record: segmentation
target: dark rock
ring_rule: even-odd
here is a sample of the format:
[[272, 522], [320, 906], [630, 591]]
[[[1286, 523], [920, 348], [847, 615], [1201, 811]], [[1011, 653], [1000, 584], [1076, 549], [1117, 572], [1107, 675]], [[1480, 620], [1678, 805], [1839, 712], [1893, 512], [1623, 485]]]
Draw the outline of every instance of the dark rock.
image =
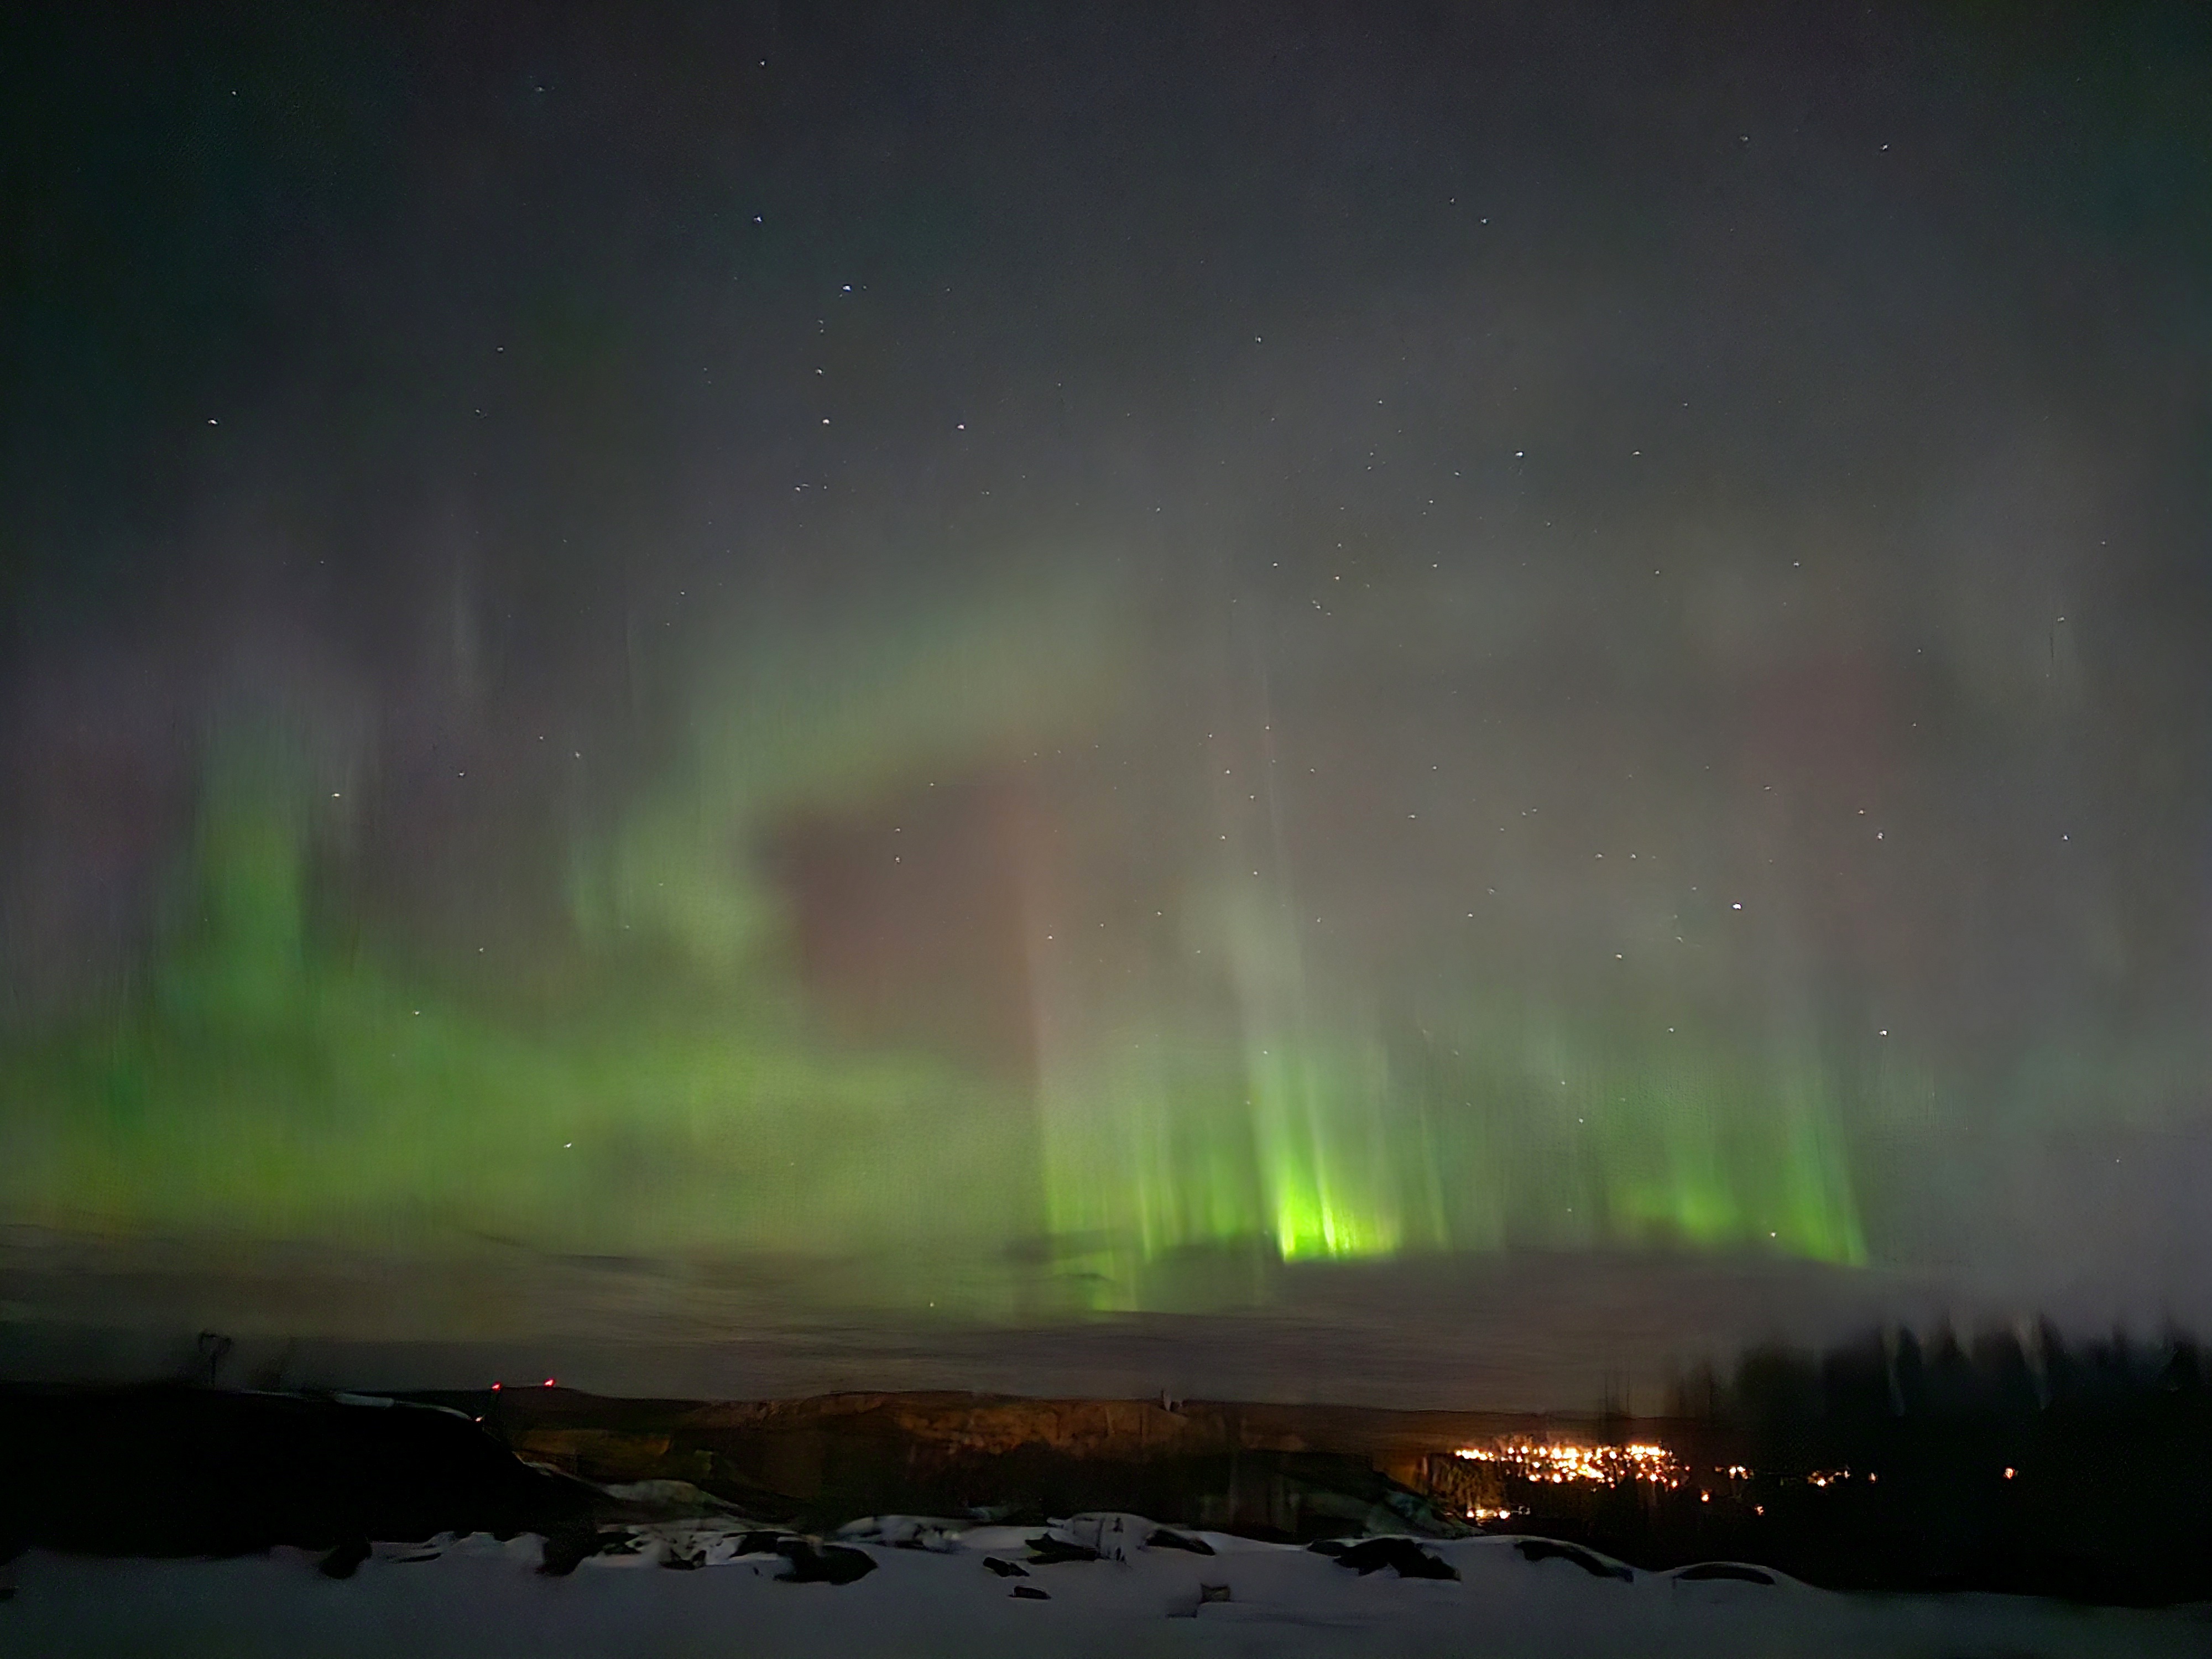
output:
[[790, 1538], [779, 1544], [777, 1552], [790, 1559], [793, 1570], [778, 1577], [781, 1583], [824, 1583], [841, 1585], [853, 1583], [876, 1569], [878, 1562], [864, 1551], [846, 1546], [829, 1545], [816, 1547], [805, 1539]]
[[206, 1368], [205, 1381], [211, 1385], [216, 1381], [223, 1364], [233, 1349], [233, 1339], [228, 1334], [210, 1330], [204, 1330], [198, 1334], [196, 1344], [198, 1357]]
[[1011, 1593], [1013, 1598], [1036, 1600], [1050, 1599], [1048, 1593], [1042, 1589], [1028, 1585], [1016, 1585]]
[[1226, 1602], [1232, 1601], [1231, 1586], [1225, 1584], [1210, 1584], [1201, 1583], [1200, 1587], [1200, 1604]]
[[1677, 1579], [1686, 1581], [1731, 1580], [1771, 1586], [1776, 1581], [1771, 1574], [1759, 1568], [1742, 1564], [1725, 1562], [1711, 1562], [1693, 1565], [1682, 1568], [1673, 1576]]
[[368, 1559], [372, 1552], [368, 1542], [362, 1539], [353, 1539], [341, 1543], [329, 1552], [319, 1564], [319, 1571], [326, 1577], [342, 1580], [350, 1578], [362, 1563]]
[[1047, 1565], [1097, 1561], [1102, 1559], [1099, 1552], [1088, 1547], [1056, 1538], [1048, 1533], [1027, 1540], [1032, 1563]]
[[1217, 1552], [1202, 1538], [1175, 1532], [1164, 1527], [1155, 1529], [1146, 1540], [1146, 1548], [1171, 1548], [1212, 1557]]
[[1388, 1566], [1402, 1578], [1458, 1579], [1456, 1570], [1408, 1537], [1386, 1537], [1364, 1540], [1341, 1549], [1334, 1557], [1339, 1565], [1352, 1568], [1364, 1577]]
[[987, 1569], [998, 1576], [1004, 1577], [1028, 1577], [1027, 1569], [1018, 1564], [988, 1555], [983, 1562]]
[[[550, 1577], [566, 1577], [586, 1557], [614, 1547], [624, 1539], [619, 1533], [603, 1537], [595, 1528], [586, 1522], [557, 1527], [545, 1536], [538, 1572]], [[415, 1561], [436, 1558], [433, 1556], [411, 1556], [404, 1559]]]
[[1524, 1559], [1533, 1563], [1554, 1559], [1568, 1561], [1595, 1577], [1614, 1578], [1625, 1582], [1632, 1582], [1633, 1571], [1624, 1565], [1611, 1562], [1577, 1545], [1550, 1539], [1524, 1539], [1516, 1541], [1516, 1547]]

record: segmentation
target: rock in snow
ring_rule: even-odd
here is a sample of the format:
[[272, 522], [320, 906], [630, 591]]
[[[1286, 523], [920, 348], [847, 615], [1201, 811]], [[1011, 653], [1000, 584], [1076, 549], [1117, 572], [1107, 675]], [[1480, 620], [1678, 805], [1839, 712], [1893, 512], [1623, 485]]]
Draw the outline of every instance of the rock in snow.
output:
[[[2073, 1607], [2006, 1596], [1853, 1596], [1822, 1592], [1759, 1569], [1594, 1576], [1550, 1556], [1532, 1562], [1510, 1538], [1366, 1540], [1331, 1555], [1213, 1532], [1199, 1537], [1212, 1554], [1150, 1546], [1153, 1523], [1126, 1516], [1073, 1517], [1042, 1534], [1068, 1547], [1048, 1562], [1018, 1563], [1036, 1530], [977, 1524], [948, 1534], [945, 1548], [812, 1540], [776, 1532], [721, 1533], [695, 1550], [663, 1528], [642, 1548], [583, 1556], [566, 1576], [547, 1576], [541, 1539], [441, 1536], [423, 1546], [376, 1546], [341, 1580], [319, 1570], [327, 1553], [285, 1547], [229, 1559], [101, 1559], [33, 1550], [15, 1562], [19, 1593], [0, 1607], [0, 1656], [91, 1656], [207, 1652], [237, 1659], [726, 1659], [728, 1655], [969, 1659], [1150, 1659], [1150, 1656], [1379, 1656], [1478, 1653], [1486, 1659], [1753, 1659], [1785, 1652], [1802, 1659], [2003, 1652], [2024, 1659], [2194, 1659], [2212, 1650], [2212, 1618], [2204, 1608], [2156, 1612]], [[688, 1551], [694, 1571], [647, 1571], [663, 1550]]]
[[1531, 1538], [1516, 1540], [1516, 1548], [1523, 1558], [1532, 1563], [1555, 1559], [1568, 1562], [1595, 1577], [1614, 1578], [1625, 1583], [1634, 1582], [1634, 1571], [1626, 1565], [1577, 1545], [1547, 1538]]

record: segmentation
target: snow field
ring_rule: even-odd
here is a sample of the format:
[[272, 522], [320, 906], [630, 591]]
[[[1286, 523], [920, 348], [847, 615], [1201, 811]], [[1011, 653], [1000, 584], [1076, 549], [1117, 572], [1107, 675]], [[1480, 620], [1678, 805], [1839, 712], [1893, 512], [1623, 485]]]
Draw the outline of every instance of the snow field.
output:
[[[2014, 1597], [1843, 1596], [1793, 1583], [1686, 1582], [1639, 1571], [1630, 1583], [1593, 1576], [1568, 1560], [1526, 1561], [1506, 1538], [1423, 1542], [1459, 1572], [1458, 1581], [1359, 1575], [1312, 1551], [1204, 1533], [1213, 1555], [1145, 1545], [1152, 1522], [1113, 1516], [1079, 1516], [1053, 1529], [1059, 1539], [1103, 1549], [1107, 1559], [1046, 1564], [1029, 1559], [1037, 1528], [971, 1527], [890, 1516], [830, 1540], [865, 1550], [877, 1568], [852, 1584], [778, 1583], [790, 1564], [773, 1553], [738, 1554], [728, 1526], [641, 1528], [635, 1553], [591, 1557], [566, 1577], [539, 1574], [540, 1541], [474, 1536], [422, 1546], [380, 1545], [350, 1579], [325, 1577], [316, 1556], [294, 1549], [228, 1560], [107, 1559], [33, 1553], [15, 1564], [18, 1594], [0, 1606], [0, 1656], [38, 1659], [153, 1655], [233, 1659], [737, 1659], [757, 1655], [854, 1659], [1150, 1659], [1150, 1656], [1468, 1656], [1468, 1659], [1827, 1659], [1837, 1656], [2183, 1659], [2212, 1655], [2212, 1608], [2153, 1612], [2076, 1608]], [[698, 1571], [667, 1570], [669, 1555], [704, 1560]], [[1023, 1565], [1021, 1575], [993, 1571], [990, 1560]]]

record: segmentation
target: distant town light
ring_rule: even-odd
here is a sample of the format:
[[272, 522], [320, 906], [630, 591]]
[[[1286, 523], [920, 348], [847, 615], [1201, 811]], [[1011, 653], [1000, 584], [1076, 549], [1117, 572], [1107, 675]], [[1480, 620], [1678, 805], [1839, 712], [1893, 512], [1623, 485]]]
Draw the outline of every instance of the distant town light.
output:
[[1571, 1481], [1613, 1484], [1624, 1480], [1668, 1482], [1681, 1471], [1680, 1463], [1665, 1446], [1654, 1443], [1583, 1445], [1571, 1443], [1537, 1443], [1506, 1439], [1490, 1445], [1457, 1449], [1454, 1455], [1463, 1461], [1504, 1464], [1511, 1474], [1540, 1482], [1563, 1484]]

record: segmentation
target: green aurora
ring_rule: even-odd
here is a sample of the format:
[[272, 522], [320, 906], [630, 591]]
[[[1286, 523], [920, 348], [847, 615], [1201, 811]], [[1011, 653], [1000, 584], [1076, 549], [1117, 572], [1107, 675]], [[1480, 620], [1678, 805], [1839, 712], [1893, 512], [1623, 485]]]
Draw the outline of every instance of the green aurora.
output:
[[[1499, 1401], [1594, 1399], [1595, 1370], [1865, 1317], [2212, 1323], [2212, 6], [1887, 8], [1512, 6], [1244, 8], [282, 6], [11, 9], [0, 386], [0, 1334], [30, 1370], [166, 1368], [202, 1325], [266, 1344], [420, 1344], [390, 1375], [489, 1379], [526, 1362], [662, 1391], [744, 1391], [801, 1349], [814, 1387], [937, 1381], [1387, 1397]], [[361, 1383], [384, 1359], [361, 1348], [309, 1375]]]
[[556, 1252], [629, 1255], [867, 1257], [872, 1296], [1000, 1313], [1128, 1308], [1255, 1294], [1259, 1279], [1204, 1265], [1612, 1244], [1765, 1250], [1845, 1264], [1866, 1259], [1832, 1085], [1816, 1058], [1755, 1054], [1680, 1029], [1662, 1042], [1607, 1041], [1602, 1009], [1578, 1019], [1467, 1006], [1401, 1029], [1333, 1005], [1310, 971], [1279, 882], [1267, 899], [1220, 878], [1188, 884], [1212, 979], [1155, 972], [1132, 994], [1033, 962], [1039, 1053], [1029, 1085], [911, 1043], [852, 1042], [827, 1030], [794, 963], [787, 902], [760, 849], [771, 825], [951, 777], [1096, 720], [1116, 654], [1111, 606], [1063, 594], [863, 637], [715, 654], [720, 667], [687, 680], [689, 748], [607, 824], [570, 847], [572, 933], [581, 965], [552, 997], [518, 1002], [365, 941], [334, 896], [334, 852], [301, 733], [278, 722], [234, 722], [206, 744], [196, 823], [172, 926], [129, 997], [37, 1032], [7, 1052], [0, 1203], [9, 1220], [130, 1236], [318, 1238], [431, 1255], [500, 1242]]

